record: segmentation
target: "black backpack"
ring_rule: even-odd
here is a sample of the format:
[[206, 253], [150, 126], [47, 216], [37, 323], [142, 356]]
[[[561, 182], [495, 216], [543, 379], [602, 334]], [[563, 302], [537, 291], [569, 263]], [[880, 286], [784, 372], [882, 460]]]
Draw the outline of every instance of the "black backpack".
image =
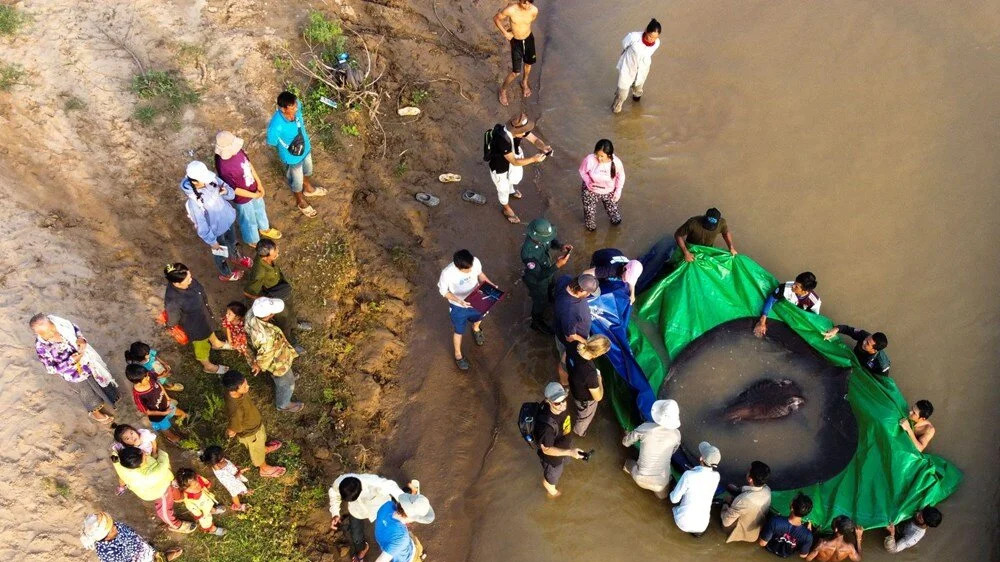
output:
[[[518, 427], [522, 437], [530, 447], [537, 447], [538, 428], [536, 422], [539, 416], [544, 414], [545, 410], [548, 406], [544, 400], [540, 402], [526, 402], [522, 404], [518, 417]], [[545, 425], [554, 426], [554, 424], [551, 416], [545, 416]]]
[[497, 123], [494, 127], [484, 132], [483, 143], [483, 161], [489, 162], [494, 152], [493, 143], [494, 139], [503, 137], [503, 125]]

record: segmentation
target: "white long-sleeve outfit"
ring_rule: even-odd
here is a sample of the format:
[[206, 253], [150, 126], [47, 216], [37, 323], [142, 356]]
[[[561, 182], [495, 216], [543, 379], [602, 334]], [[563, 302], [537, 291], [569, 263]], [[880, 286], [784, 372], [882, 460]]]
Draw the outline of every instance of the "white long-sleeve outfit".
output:
[[676, 429], [669, 429], [652, 422], [645, 422], [637, 427], [623, 438], [622, 442], [623, 446], [631, 446], [637, 442], [641, 443], [638, 461], [631, 470], [631, 474], [638, 487], [656, 492], [662, 492], [668, 486], [671, 457], [680, 445], [681, 439], [680, 431]]
[[340, 515], [340, 510], [342, 501], [339, 489], [340, 484], [346, 477], [354, 477], [361, 481], [361, 491], [359, 497], [354, 501], [348, 503], [348, 511], [350, 515], [359, 520], [368, 520], [374, 523], [378, 511], [381, 506], [391, 499], [395, 499], [404, 492], [394, 481], [372, 474], [354, 474], [350, 473], [342, 475], [335, 480], [329, 490], [331, 515], [335, 517]]
[[650, 68], [652, 55], [660, 45], [660, 39], [655, 40], [652, 46], [646, 45], [643, 41], [643, 32], [639, 31], [627, 34], [622, 41], [622, 51], [616, 66], [619, 71], [617, 90], [625, 90], [634, 86], [633, 94], [641, 96], [642, 87], [647, 77]]
[[719, 473], [706, 466], [700, 465], [685, 472], [669, 496], [671, 502], [677, 504], [673, 509], [675, 523], [682, 531], [690, 533], [702, 533], [707, 529], [710, 519], [711, 502], [716, 492], [720, 479]]

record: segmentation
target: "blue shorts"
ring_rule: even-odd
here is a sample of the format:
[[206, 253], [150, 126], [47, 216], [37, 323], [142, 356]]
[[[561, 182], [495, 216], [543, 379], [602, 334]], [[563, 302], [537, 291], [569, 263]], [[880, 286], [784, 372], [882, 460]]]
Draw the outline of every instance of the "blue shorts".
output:
[[467, 308], [461, 307], [451, 304], [449, 307], [450, 317], [456, 334], [464, 334], [466, 323], [473, 323], [481, 321], [483, 316], [479, 311], [473, 308]]
[[304, 185], [304, 177], [311, 176], [313, 172], [313, 163], [310, 151], [302, 161], [294, 165], [286, 165], [286, 179], [290, 188], [293, 193], [299, 193], [303, 191]]
[[172, 412], [164, 417], [161, 421], [157, 422], [151, 422], [151, 428], [157, 432], [161, 432], [170, 429], [172, 425], [171, 421], [176, 414]]

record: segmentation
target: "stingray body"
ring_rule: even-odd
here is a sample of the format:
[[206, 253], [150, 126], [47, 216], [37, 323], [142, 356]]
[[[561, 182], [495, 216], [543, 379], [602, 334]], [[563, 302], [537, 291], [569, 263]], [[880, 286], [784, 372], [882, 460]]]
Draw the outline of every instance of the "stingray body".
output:
[[745, 421], [756, 421], [777, 419], [787, 416], [804, 405], [806, 401], [802, 395], [802, 390], [796, 383], [788, 379], [763, 379], [752, 384], [745, 389], [727, 406], [723, 414], [723, 418], [734, 423]]

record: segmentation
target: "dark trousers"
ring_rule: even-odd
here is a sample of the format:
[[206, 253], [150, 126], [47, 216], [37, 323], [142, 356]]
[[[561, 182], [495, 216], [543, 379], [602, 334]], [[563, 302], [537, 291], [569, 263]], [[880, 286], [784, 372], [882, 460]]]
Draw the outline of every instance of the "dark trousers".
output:
[[525, 286], [527, 287], [532, 303], [531, 316], [533, 321], [541, 322], [545, 322], [545, 312], [551, 302], [552, 284], [551, 277], [541, 282], [530, 282], [525, 279]]
[[347, 529], [351, 545], [350, 550], [352, 556], [359, 554], [365, 548], [366, 542], [364, 532], [364, 521], [356, 518], [348, 514], [346, 517]]
[[285, 306], [282, 312], [274, 316], [271, 321], [275, 325], [282, 331], [289, 343], [293, 346], [298, 345], [297, 334], [297, 318], [294, 305], [294, 300], [290, 296], [283, 299]]
[[234, 222], [230, 229], [217, 238], [217, 243], [222, 246], [227, 248], [229, 253], [229, 257], [222, 257], [212, 254], [213, 260], [218, 270], [222, 276], [228, 277], [234, 274], [228, 263], [228, 259], [235, 259], [239, 256], [236, 232], [238, 223]]

